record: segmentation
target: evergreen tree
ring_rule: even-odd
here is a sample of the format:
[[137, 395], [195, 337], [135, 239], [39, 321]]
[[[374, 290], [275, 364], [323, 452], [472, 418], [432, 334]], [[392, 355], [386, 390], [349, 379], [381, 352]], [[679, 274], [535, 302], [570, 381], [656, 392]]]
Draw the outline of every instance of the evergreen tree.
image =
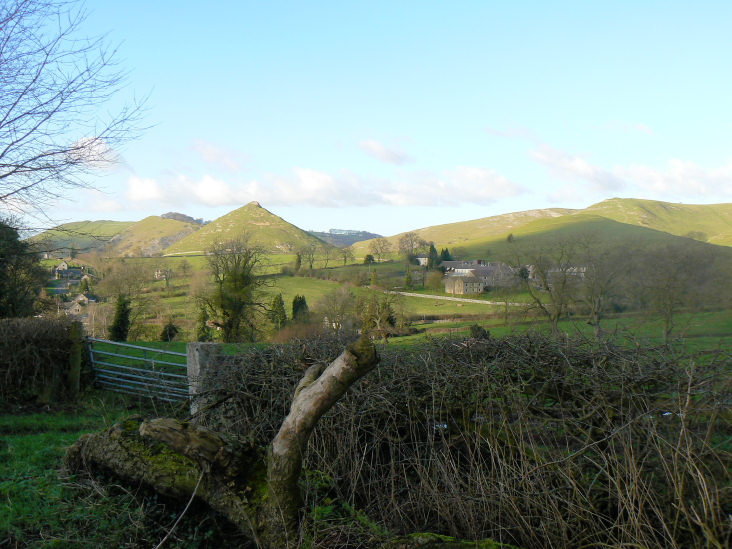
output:
[[31, 316], [36, 312], [35, 307], [37, 299], [48, 275], [41, 267], [37, 257], [26, 240], [21, 240], [17, 229], [8, 221], [0, 220], [0, 318]]
[[434, 243], [430, 243], [428, 254], [428, 263], [427, 265], [428, 269], [434, 269], [440, 261], [440, 257], [434, 245]]
[[269, 320], [279, 329], [284, 325], [287, 319], [283, 298], [281, 293], [273, 298], [268, 315]]
[[410, 269], [409, 265], [407, 265], [405, 277], [405, 288], [409, 289], [412, 285], [411, 269]]
[[300, 270], [302, 262], [301, 254], [297, 251], [294, 266], [294, 271], [297, 272]]
[[112, 341], [117, 341], [122, 342], [127, 340], [130, 327], [130, 300], [120, 293], [117, 299], [113, 321], [109, 328], [109, 336]]
[[212, 336], [211, 331], [208, 325], [209, 315], [204, 305], [200, 309], [199, 315], [197, 320], [196, 331], [196, 341], [203, 342], [211, 341], [213, 339]]
[[441, 250], [440, 255], [440, 260], [443, 261], [452, 261], [453, 259], [450, 253], [448, 248], [446, 248]]
[[293, 299], [292, 306], [292, 319], [296, 322], [304, 320], [308, 313], [308, 307], [305, 296], [300, 295], [296, 295]]
[[177, 335], [179, 333], [179, 329], [175, 325], [171, 319], [164, 327], [160, 335], [160, 340], [164, 342], [169, 342], [173, 340]]
[[79, 286], [79, 291], [80, 293], [84, 293], [90, 291], [88, 280], [87, 278], [83, 278]]

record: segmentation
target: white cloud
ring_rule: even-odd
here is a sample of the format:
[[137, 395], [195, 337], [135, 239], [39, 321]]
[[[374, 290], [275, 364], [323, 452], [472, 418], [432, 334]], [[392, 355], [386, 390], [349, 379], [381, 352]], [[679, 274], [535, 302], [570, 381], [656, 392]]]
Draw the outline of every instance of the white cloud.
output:
[[120, 158], [117, 152], [109, 146], [105, 140], [98, 137], [85, 137], [74, 142], [68, 151], [68, 156], [70, 161], [83, 163], [90, 167], [100, 169], [109, 169], [119, 162]]
[[[569, 182], [583, 181], [590, 184], [594, 191], [616, 191], [622, 189], [630, 189], [631, 194], [663, 200], [678, 199], [693, 201], [708, 199], [713, 200], [723, 200], [732, 196], [732, 161], [717, 168], [704, 168], [692, 162], [678, 159], [670, 159], [664, 169], [641, 164], [632, 164], [628, 166], [615, 166], [610, 169], [604, 169], [589, 162], [581, 157], [543, 145], [531, 152], [532, 157], [544, 165], [560, 179]], [[584, 191], [573, 185], [564, 187], [549, 199], [570, 195], [573, 189], [578, 193]]]
[[595, 190], [606, 191], [618, 191], [626, 186], [622, 177], [598, 167], [580, 157], [553, 148], [547, 145], [541, 145], [540, 147], [531, 151], [531, 156], [544, 165], [560, 179], [581, 179], [592, 184]]
[[616, 168], [617, 173], [641, 189], [656, 194], [682, 196], [687, 197], [696, 196], [700, 198], [723, 195], [732, 196], [732, 162], [717, 168], [709, 169], [699, 166], [692, 162], [675, 159], [670, 159], [665, 169], [661, 170], [648, 166], [633, 164], [626, 168]]
[[411, 161], [412, 159], [404, 152], [396, 148], [386, 146], [373, 139], [368, 139], [359, 143], [361, 149], [374, 158], [382, 162], [395, 165], [401, 165]]
[[90, 189], [85, 191], [84, 204], [84, 208], [89, 211], [98, 212], [116, 212], [124, 209], [124, 205], [118, 200], [116, 200], [108, 194], [95, 189]]
[[521, 194], [525, 190], [492, 170], [477, 167], [460, 166], [439, 173], [425, 172], [411, 175], [408, 181], [397, 182], [382, 190], [382, 203], [409, 206], [450, 206], [462, 204], [488, 204], [507, 197]]
[[205, 162], [212, 164], [229, 172], [235, 173], [241, 171], [243, 165], [246, 160], [246, 156], [234, 150], [218, 146], [203, 140], [197, 140], [193, 143], [192, 148], [199, 156]]
[[331, 174], [309, 168], [295, 167], [288, 176], [268, 175], [261, 179], [235, 183], [231, 183], [207, 174], [196, 180], [182, 174], [166, 182], [134, 177], [128, 179], [127, 197], [134, 202], [154, 201], [180, 207], [195, 203], [211, 206], [233, 206], [255, 200], [267, 205], [330, 207], [383, 205], [427, 205], [431, 206], [469, 204], [485, 204], [522, 193], [524, 189], [492, 170], [478, 167], [460, 166], [441, 172], [422, 171], [404, 174], [399, 180], [362, 177], [348, 171]]
[[166, 194], [156, 180], [148, 178], [140, 178], [136, 176], [131, 176], [127, 182], [127, 197], [134, 202], [155, 201], [165, 201]]

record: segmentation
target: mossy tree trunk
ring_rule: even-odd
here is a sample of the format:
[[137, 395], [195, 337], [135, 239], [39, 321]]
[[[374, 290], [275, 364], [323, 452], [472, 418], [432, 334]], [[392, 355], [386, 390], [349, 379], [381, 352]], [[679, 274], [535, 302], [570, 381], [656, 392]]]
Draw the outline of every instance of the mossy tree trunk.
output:
[[362, 337], [325, 368], [314, 366], [310, 367], [296, 389], [290, 411], [265, 455], [261, 449], [229, 442], [218, 434], [185, 422], [164, 418], [147, 421], [132, 418], [101, 433], [81, 437], [68, 451], [65, 460], [67, 467], [73, 471], [85, 468], [110, 473], [133, 485], [143, 484], [166, 496], [187, 500], [193, 494], [228, 519], [261, 547], [277, 549], [297, 546], [299, 517], [302, 501], [297, 483], [302, 467], [302, 458], [310, 436], [319, 418], [331, 408], [354, 382], [375, 367], [379, 359], [370, 340]]

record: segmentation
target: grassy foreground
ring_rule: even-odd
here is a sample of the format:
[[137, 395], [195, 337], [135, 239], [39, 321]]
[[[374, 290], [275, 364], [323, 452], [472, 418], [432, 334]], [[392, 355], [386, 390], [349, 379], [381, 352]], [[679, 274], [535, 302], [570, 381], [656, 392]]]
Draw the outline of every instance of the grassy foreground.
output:
[[[120, 486], [88, 477], [70, 476], [63, 470], [62, 459], [66, 449], [83, 434], [100, 430], [132, 414], [155, 415], [179, 415], [181, 410], [147, 401], [132, 400], [112, 393], [92, 391], [77, 405], [62, 408], [34, 407], [6, 408], [0, 416], [0, 547], [52, 547], [56, 548], [103, 547], [127, 548], [156, 546], [174, 523], [183, 505], [160, 501], [156, 496], [140, 491], [130, 491]], [[183, 548], [222, 546], [222, 534], [227, 531], [208, 514], [195, 513], [193, 520], [183, 520], [165, 546]]]

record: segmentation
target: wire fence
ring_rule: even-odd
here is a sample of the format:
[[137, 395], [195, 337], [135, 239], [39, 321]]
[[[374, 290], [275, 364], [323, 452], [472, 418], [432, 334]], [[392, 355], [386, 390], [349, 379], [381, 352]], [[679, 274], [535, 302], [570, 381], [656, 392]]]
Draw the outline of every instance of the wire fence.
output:
[[107, 390], [157, 399], [170, 402], [184, 401], [189, 399], [186, 353], [122, 343], [95, 338], [88, 338], [92, 367], [94, 371], [96, 386]]

